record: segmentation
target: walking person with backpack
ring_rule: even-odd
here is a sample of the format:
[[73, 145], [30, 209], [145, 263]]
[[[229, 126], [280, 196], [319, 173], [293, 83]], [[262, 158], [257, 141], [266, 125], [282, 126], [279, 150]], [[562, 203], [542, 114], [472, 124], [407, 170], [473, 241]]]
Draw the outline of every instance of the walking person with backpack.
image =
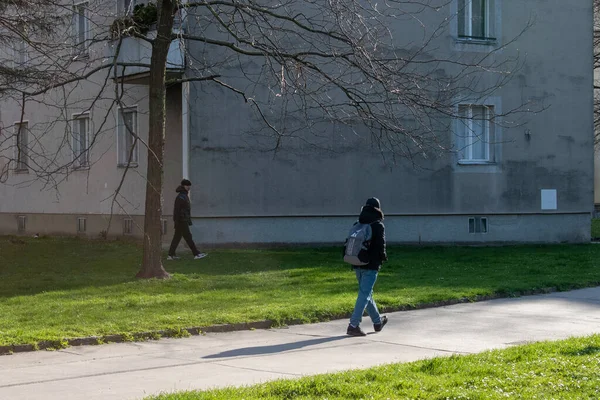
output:
[[175, 200], [173, 216], [175, 229], [168, 255], [167, 260], [175, 260], [179, 258], [175, 255], [176, 251], [182, 236], [194, 255], [194, 259], [200, 259], [206, 257], [207, 253], [202, 253], [197, 249], [192, 237], [189, 227], [192, 223], [191, 216], [191, 204], [188, 194], [191, 187], [191, 183], [188, 179], [183, 179], [180, 186], [175, 190], [178, 194]]
[[354, 310], [346, 334], [353, 336], [366, 336], [360, 325], [366, 307], [369, 316], [372, 320], [375, 332], [381, 331], [388, 321], [387, 317], [380, 314], [373, 296], [373, 288], [383, 262], [387, 260], [385, 233], [385, 228], [383, 222], [384, 217], [379, 200], [373, 197], [368, 199], [362, 209], [358, 220], [352, 227], [344, 248], [344, 260], [353, 266], [358, 282], [358, 294]]

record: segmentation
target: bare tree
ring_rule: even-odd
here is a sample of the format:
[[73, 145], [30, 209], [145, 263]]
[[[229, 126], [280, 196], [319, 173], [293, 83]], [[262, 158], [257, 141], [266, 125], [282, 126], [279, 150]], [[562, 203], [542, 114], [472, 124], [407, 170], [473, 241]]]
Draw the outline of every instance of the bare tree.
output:
[[[25, 34], [30, 25], [29, 21], [8, 22], [13, 38], [22, 39], [39, 54], [29, 70], [7, 70], [2, 72], [0, 95], [10, 96], [25, 108], [29, 101], [43, 101], [48, 108], [65, 109], [68, 105], [49, 98], [47, 94], [60, 92], [63, 101], [84, 82], [93, 82], [94, 89], [84, 97], [90, 106], [102, 103], [105, 111], [122, 104], [127, 84], [118, 75], [128, 68], [149, 68], [149, 132], [146, 146], [148, 154], [145, 213], [143, 262], [138, 278], [169, 277], [161, 262], [161, 222], [166, 87], [184, 82], [200, 82], [208, 88], [212, 85], [232, 93], [251, 108], [264, 129], [256, 129], [256, 139], [275, 152], [288, 143], [298, 142], [335, 151], [344, 151], [344, 145], [333, 148], [326, 126], [339, 123], [358, 137], [366, 137], [384, 157], [408, 159], [414, 162], [456, 150], [452, 141], [448, 140], [449, 121], [453, 118], [465, 118], [457, 105], [486, 98], [508, 82], [521, 65], [518, 55], [508, 56], [506, 50], [523, 32], [509, 41], [483, 52], [443, 52], [439, 44], [447, 34], [454, 18], [448, 18], [449, 0], [393, 0], [380, 4], [357, 0], [312, 1], [287, 0], [275, 3], [258, 0], [157, 0], [156, 14], [143, 21], [128, 16], [116, 19], [99, 3], [94, 10], [83, 10], [37, 0], [23, 3], [10, 3], [11, 15], [19, 15], [20, 7], [44, 4], [60, 22], [52, 24], [49, 35]], [[65, 168], [77, 162], [78, 158], [66, 163], [57, 156], [58, 150], [30, 148], [27, 158], [36, 177], [56, 187], [66, 175]], [[151, 62], [122, 62], [121, 44], [129, 36], [150, 44], [152, 52]], [[166, 76], [168, 53], [173, 40], [186, 43], [187, 68], [183, 76]], [[72, 15], [80, 12], [90, 13], [94, 35], [65, 42]], [[105, 127], [100, 123], [80, 156], [89, 150]], [[523, 111], [519, 108], [484, 117], [491, 120]], [[43, 135], [55, 127], [54, 121], [42, 129]], [[112, 49], [109, 57], [102, 51], [107, 45]], [[156, 35], [145, 34], [155, 24]], [[143, 140], [127, 127], [138, 142]], [[18, 155], [13, 163], [22, 161]], [[349, 139], [347, 146], [356, 145]]]

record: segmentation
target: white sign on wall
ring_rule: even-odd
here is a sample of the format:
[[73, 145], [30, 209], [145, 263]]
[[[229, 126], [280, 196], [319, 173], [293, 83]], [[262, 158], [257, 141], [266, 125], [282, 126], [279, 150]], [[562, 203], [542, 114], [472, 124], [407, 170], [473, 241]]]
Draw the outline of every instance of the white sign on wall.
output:
[[541, 189], [541, 210], [557, 210], [557, 189]]

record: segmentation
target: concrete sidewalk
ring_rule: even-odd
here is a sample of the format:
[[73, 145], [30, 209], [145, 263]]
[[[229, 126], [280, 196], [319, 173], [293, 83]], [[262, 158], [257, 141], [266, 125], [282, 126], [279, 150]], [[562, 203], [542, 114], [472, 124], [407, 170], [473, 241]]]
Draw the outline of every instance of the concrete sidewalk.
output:
[[[276, 329], [209, 334], [185, 339], [164, 339], [159, 341], [76, 347], [54, 352], [43, 351], [0, 356], [0, 399], [28, 400], [75, 399], [139, 399], [147, 395], [173, 391], [244, 385], [282, 378], [294, 378], [307, 375], [374, 366], [379, 364], [410, 361], [437, 356], [472, 353], [534, 341], [563, 339], [572, 336], [582, 336], [600, 332], [600, 287], [577, 291], [499, 300], [388, 314], [390, 321], [382, 332], [361, 338], [345, 336], [346, 320]], [[374, 332], [367, 316], [362, 323], [366, 332]]]

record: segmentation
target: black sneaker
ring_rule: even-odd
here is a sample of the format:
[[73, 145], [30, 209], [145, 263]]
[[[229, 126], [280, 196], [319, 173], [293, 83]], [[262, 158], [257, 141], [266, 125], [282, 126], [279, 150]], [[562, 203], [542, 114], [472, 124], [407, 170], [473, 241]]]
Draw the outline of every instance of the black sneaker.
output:
[[381, 322], [378, 324], [374, 324], [374, 329], [376, 332], [380, 332], [388, 322], [388, 318], [386, 316], [382, 316], [381, 318]]
[[349, 325], [347, 329], [347, 334], [351, 336], [366, 336], [366, 334], [359, 326], [355, 327]]

